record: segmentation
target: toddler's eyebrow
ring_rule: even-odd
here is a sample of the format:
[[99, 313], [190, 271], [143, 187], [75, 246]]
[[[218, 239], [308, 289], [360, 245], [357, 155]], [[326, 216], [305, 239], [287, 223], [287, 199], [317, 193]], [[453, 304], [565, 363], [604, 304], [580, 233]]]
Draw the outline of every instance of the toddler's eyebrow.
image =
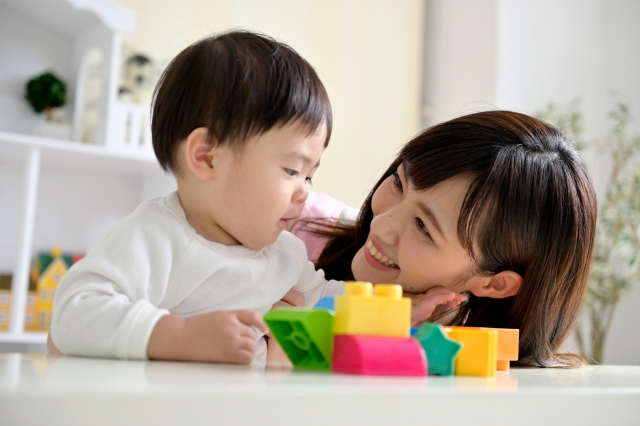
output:
[[[297, 151], [286, 154], [286, 157], [302, 160], [304, 164], [308, 164], [312, 163], [312, 159], [309, 157], [304, 153], [300, 151]], [[313, 167], [317, 169], [320, 165], [320, 161], [318, 161], [318, 163]]]

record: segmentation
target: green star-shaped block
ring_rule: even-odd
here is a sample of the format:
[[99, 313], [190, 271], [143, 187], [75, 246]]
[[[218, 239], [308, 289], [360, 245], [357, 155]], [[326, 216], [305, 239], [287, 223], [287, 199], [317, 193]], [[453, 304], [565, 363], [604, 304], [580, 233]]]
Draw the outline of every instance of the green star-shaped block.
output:
[[449, 376], [454, 375], [455, 369], [454, 363], [455, 359], [462, 347], [462, 343], [450, 339], [446, 334], [440, 324], [428, 323], [423, 323], [413, 338], [419, 341], [425, 352], [427, 359], [429, 375], [434, 375]]

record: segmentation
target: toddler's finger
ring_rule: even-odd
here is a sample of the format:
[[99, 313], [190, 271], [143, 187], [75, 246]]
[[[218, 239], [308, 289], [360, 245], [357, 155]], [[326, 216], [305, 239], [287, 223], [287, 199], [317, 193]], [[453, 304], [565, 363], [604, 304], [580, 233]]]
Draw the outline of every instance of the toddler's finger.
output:
[[242, 347], [244, 348], [240, 348], [236, 351], [234, 363], [244, 364], [249, 364], [252, 362], [255, 355], [255, 350], [251, 351], [252, 350]]
[[236, 313], [238, 319], [243, 323], [250, 326], [254, 326], [264, 333], [268, 333], [269, 330], [258, 312], [251, 310], [237, 310]]

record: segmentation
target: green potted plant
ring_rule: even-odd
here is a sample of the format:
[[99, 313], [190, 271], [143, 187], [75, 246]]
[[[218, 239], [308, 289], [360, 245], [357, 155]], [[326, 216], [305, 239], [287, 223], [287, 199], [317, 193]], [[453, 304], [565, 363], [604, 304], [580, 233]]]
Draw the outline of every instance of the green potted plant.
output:
[[[640, 281], [640, 168], [636, 163], [640, 153], [640, 136], [631, 131], [631, 111], [627, 102], [617, 96], [614, 108], [607, 115], [611, 125], [607, 135], [596, 143], [599, 152], [610, 155], [612, 166], [605, 192], [599, 201], [595, 252], [583, 306], [583, 312], [586, 323], [577, 327], [575, 334], [580, 351], [591, 363], [601, 363], [605, 341], [618, 303], [634, 284]], [[582, 140], [582, 115], [575, 104], [564, 108], [551, 103], [538, 117], [555, 125], [570, 139], [574, 141], [577, 149], [583, 149], [585, 145]]]
[[70, 133], [70, 127], [65, 123], [63, 111], [61, 107], [65, 105], [66, 99], [66, 84], [51, 72], [45, 72], [27, 81], [26, 88], [25, 98], [34, 111], [38, 114], [44, 113], [46, 121], [37, 125], [34, 130], [35, 135], [53, 137], [61, 139], [69, 139]]

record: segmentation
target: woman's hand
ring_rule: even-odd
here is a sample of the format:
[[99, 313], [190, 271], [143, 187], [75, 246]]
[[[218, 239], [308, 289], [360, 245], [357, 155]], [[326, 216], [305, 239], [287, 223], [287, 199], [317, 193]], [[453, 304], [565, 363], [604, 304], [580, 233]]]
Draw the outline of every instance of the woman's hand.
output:
[[432, 316], [437, 306], [446, 304], [451, 309], [455, 309], [460, 302], [466, 301], [467, 297], [464, 295], [443, 287], [434, 287], [421, 294], [411, 294], [405, 293], [404, 296], [410, 298], [412, 302], [411, 317], [411, 325], [426, 321]]

